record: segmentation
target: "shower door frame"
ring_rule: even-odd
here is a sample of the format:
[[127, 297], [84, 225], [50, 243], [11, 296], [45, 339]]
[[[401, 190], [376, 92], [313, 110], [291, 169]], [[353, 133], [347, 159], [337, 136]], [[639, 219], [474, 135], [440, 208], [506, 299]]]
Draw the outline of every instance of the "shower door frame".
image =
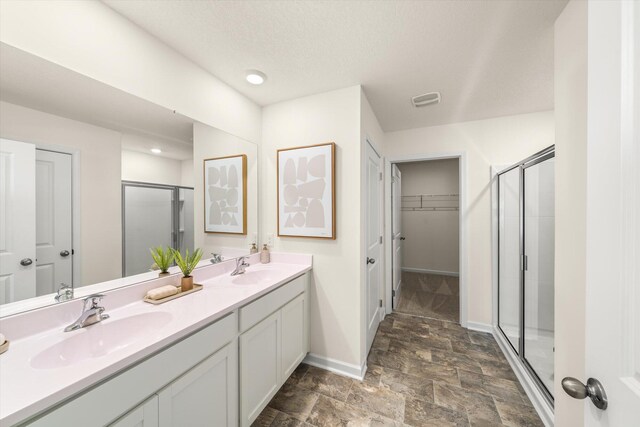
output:
[[194, 190], [194, 187], [171, 185], [150, 183], [135, 181], [127, 181], [123, 180], [121, 183], [121, 196], [122, 248], [122, 276], [126, 278], [126, 242], [125, 238], [126, 222], [126, 214], [125, 193], [126, 187], [137, 187], [157, 189], [172, 190], [172, 214], [171, 247], [178, 250], [179, 237], [178, 239], [179, 227], [179, 193], [181, 189]]
[[[525, 229], [525, 169], [555, 157], [555, 145], [552, 145], [496, 173], [498, 227], [496, 227], [497, 244], [496, 249], [497, 266], [496, 281], [497, 286], [496, 293], [497, 306], [496, 311], [495, 328], [514, 353], [515, 358], [521, 363], [527, 373], [550, 407], [554, 408], [554, 398], [539, 377], [526, 358], [525, 349], [525, 282], [526, 264], [525, 243], [526, 236]], [[500, 226], [499, 222], [500, 208], [500, 176], [515, 169], [519, 169], [519, 247], [520, 251], [519, 292], [519, 332], [518, 349], [515, 349], [500, 325]]]

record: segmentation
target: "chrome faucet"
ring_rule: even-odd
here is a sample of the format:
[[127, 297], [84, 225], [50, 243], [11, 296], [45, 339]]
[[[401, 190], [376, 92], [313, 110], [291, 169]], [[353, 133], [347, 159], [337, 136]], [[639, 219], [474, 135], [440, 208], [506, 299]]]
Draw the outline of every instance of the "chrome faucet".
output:
[[245, 260], [249, 257], [243, 256], [236, 259], [236, 266], [235, 270], [231, 273], [231, 276], [240, 275], [245, 273], [246, 266], [247, 267], [251, 265]]
[[[65, 328], [64, 331], [67, 332], [79, 329], [102, 321], [109, 318], [109, 315], [104, 313], [105, 308], [98, 305], [104, 296], [101, 294], [93, 294], [84, 298], [83, 310], [79, 318], [73, 323]], [[87, 308], [88, 304], [91, 306]]]
[[222, 260], [222, 255], [217, 253], [211, 253], [212, 257], [210, 260], [211, 263], [214, 264], [220, 263]]
[[54, 298], [56, 302], [60, 302], [67, 301], [73, 299], [74, 295], [74, 291], [73, 286], [68, 285], [64, 283], [61, 283], [56, 295]]

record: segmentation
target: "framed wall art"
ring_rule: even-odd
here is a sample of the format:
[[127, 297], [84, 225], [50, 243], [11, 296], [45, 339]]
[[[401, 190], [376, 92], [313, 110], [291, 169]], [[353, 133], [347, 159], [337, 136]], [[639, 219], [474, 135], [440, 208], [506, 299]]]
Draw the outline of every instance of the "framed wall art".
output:
[[336, 239], [335, 208], [335, 143], [326, 143], [317, 145], [284, 149], [280, 149], [277, 153], [278, 199], [278, 236], [291, 237], [302, 237], [332, 239]]
[[239, 155], [208, 159], [204, 160], [204, 211], [205, 233], [247, 234], [247, 155]]

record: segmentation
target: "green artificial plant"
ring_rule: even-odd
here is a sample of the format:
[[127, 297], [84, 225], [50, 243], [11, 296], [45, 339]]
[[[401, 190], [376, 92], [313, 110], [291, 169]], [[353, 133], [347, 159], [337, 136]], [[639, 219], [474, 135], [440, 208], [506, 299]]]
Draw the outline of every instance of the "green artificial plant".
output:
[[156, 267], [163, 273], [167, 273], [169, 268], [174, 260], [174, 256], [171, 248], [167, 247], [166, 249], [160, 246], [150, 249], [150, 251]]
[[187, 249], [184, 257], [178, 250], [170, 248], [172, 253], [176, 264], [182, 272], [184, 277], [189, 277], [201, 259], [202, 257], [202, 250], [199, 248], [192, 253]]

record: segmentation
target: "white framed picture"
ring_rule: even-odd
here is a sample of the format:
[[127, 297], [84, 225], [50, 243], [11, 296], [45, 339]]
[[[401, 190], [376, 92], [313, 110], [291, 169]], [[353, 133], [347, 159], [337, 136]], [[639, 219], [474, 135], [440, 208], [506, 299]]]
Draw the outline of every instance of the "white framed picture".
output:
[[335, 208], [335, 144], [333, 142], [318, 145], [281, 149], [277, 151], [278, 185], [278, 236], [289, 237], [301, 237], [331, 239], [336, 239]]
[[247, 222], [247, 155], [237, 155], [204, 160], [204, 211], [205, 233], [247, 234]]

